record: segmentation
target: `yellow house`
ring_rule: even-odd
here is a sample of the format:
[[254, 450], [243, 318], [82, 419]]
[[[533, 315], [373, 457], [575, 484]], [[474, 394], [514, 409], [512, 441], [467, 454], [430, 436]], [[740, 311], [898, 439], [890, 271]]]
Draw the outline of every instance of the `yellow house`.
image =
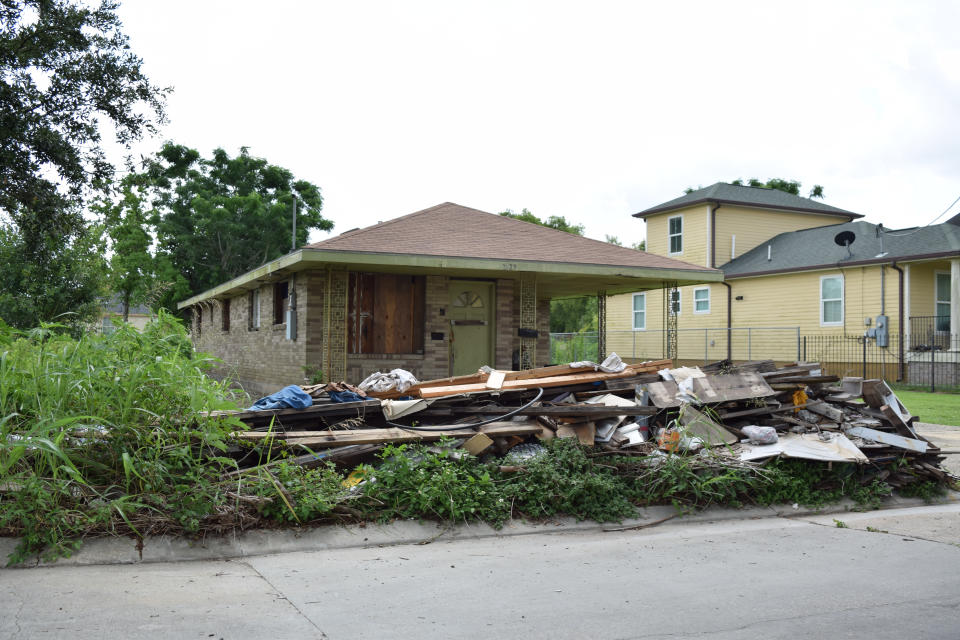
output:
[[[767, 359], [860, 359], [865, 342], [875, 354], [869, 357], [901, 365], [911, 360], [911, 354], [950, 350], [949, 335], [960, 333], [960, 216], [942, 224], [894, 231], [858, 219], [862, 215], [773, 189], [719, 183], [635, 214], [647, 222], [647, 251], [704, 266], [716, 266], [724, 272], [725, 282], [674, 289], [672, 308], [660, 313], [663, 290], [611, 297], [607, 302], [607, 349], [635, 357], [665, 353], [672, 333], [675, 337], [677, 359], [692, 361]], [[664, 331], [675, 320], [676, 331]]]

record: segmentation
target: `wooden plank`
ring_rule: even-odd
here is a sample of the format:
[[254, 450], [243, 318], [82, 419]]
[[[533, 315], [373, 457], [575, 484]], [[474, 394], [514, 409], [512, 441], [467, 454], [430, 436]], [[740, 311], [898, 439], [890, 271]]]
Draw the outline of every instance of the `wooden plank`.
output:
[[315, 404], [304, 409], [282, 409], [259, 411], [236, 411], [220, 410], [201, 413], [204, 417], [234, 417], [246, 422], [253, 421], [268, 423], [273, 418], [290, 418], [315, 419], [319, 417], [336, 416], [349, 416], [360, 415], [372, 411], [380, 415], [380, 400], [365, 400], [356, 402], [336, 403], [325, 403]]
[[807, 404], [806, 409], [812, 412], [826, 417], [835, 422], [842, 422], [844, 418], [844, 414], [842, 410], [835, 408], [824, 402], [810, 400]]
[[595, 443], [596, 435], [596, 426], [594, 422], [589, 422], [581, 424], [577, 424], [573, 428], [581, 445], [587, 446], [591, 446]]
[[[609, 406], [593, 404], [589, 405], [581, 404], [573, 405], [545, 405], [537, 407], [529, 407], [521, 410], [515, 415], [562, 417], [575, 417], [598, 418], [610, 417], [620, 415], [655, 415], [659, 410], [655, 407], [634, 404], [626, 407]], [[451, 407], [440, 409], [429, 408], [416, 414], [420, 416], [451, 415], [495, 415], [507, 413], [515, 407], [493, 406], [487, 406], [473, 407]]]
[[927, 442], [904, 437], [899, 435], [867, 428], [865, 427], [851, 427], [845, 430], [847, 434], [893, 446], [903, 449], [919, 453], [926, 453], [928, 447]]
[[438, 431], [416, 431], [397, 428], [366, 429], [335, 431], [313, 431], [274, 433], [258, 432], [243, 432], [234, 435], [241, 440], [257, 441], [271, 437], [277, 440], [284, 440], [290, 445], [299, 445], [311, 447], [327, 447], [360, 444], [376, 444], [438, 440], [444, 437], [468, 437], [477, 432], [493, 437], [518, 435], [523, 436], [533, 435], [540, 432], [540, 425], [535, 423], [498, 422], [482, 426], [476, 431], [465, 429], [454, 429]]
[[[595, 372], [543, 378], [537, 379], [515, 380], [508, 380], [503, 383], [502, 390], [514, 390], [541, 387], [545, 388], [596, 382], [623, 377], [629, 377], [637, 373], [629, 368], [619, 373], [609, 373]], [[459, 385], [421, 389], [420, 393], [421, 397], [428, 398], [484, 391], [488, 391], [483, 383]]]
[[[710, 376], [693, 379], [693, 392], [702, 403], [715, 403], [772, 396], [776, 393], [757, 372], [746, 371], [741, 373]], [[681, 400], [677, 398], [678, 386], [674, 381], [663, 381], [645, 385], [655, 406], [662, 408], [680, 407]]]

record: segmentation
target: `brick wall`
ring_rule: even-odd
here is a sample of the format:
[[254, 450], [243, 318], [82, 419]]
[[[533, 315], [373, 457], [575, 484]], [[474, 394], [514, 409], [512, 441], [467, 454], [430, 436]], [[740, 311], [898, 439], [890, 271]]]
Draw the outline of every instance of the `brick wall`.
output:
[[[424, 357], [422, 361], [422, 376], [417, 379], [432, 379], [450, 376], [450, 324], [446, 312], [449, 301], [449, 278], [445, 276], [426, 276], [426, 296], [424, 351]], [[432, 334], [442, 334], [442, 339], [433, 339]]]
[[[324, 271], [298, 272], [296, 279], [298, 334], [296, 342], [285, 339], [286, 323], [273, 324], [273, 282], [260, 287], [261, 325], [258, 330], [249, 330], [250, 305], [247, 293], [230, 299], [230, 331], [222, 331], [223, 303], [216, 301], [203, 303], [203, 322], [198, 334], [195, 313], [193, 331], [195, 347], [224, 361], [212, 373], [219, 378], [228, 377], [236, 381], [252, 396], [264, 395], [290, 384], [303, 384], [306, 378], [304, 367], [322, 369], [326, 275]], [[410, 371], [420, 380], [446, 377], [450, 375], [449, 279], [445, 276], [426, 276], [426, 295], [424, 354], [348, 354], [346, 381], [356, 384], [375, 371], [387, 371], [399, 367]], [[511, 279], [498, 279], [495, 284], [495, 362], [489, 364], [501, 369], [512, 369], [513, 352], [519, 348], [517, 329], [519, 325], [519, 282]], [[540, 334], [537, 344], [537, 366], [547, 364], [549, 353], [549, 300], [539, 300], [537, 307], [537, 324]]]
[[514, 293], [515, 281], [510, 279], [497, 279], [496, 284], [495, 331], [495, 364], [490, 364], [498, 369], [512, 370], [513, 352], [518, 346], [515, 342], [517, 327], [514, 318]]
[[224, 361], [211, 372], [214, 377], [234, 380], [252, 397], [275, 391], [287, 385], [303, 383], [307, 336], [307, 311], [310, 301], [308, 278], [299, 273], [296, 277], [298, 332], [297, 341], [286, 340], [286, 323], [275, 324], [273, 311], [274, 291], [273, 282], [260, 286], [260, 329], [249, 329], [250, 307], [248, 293], [230, 298], [230, 330], [223, 332], [222, 323], [225, 305], [220, 301], [203, 302], [203, 322], [198, 334], [195, 320], [194, 325], [194, 343], [197, 350], [210, 354]]

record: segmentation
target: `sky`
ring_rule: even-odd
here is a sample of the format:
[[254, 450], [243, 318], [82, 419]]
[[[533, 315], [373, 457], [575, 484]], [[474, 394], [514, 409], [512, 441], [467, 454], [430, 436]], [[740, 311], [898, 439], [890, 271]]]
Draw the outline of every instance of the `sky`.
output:
[[[628, 245], [645, 238], [644, 223], [630, 215], [683, 194], [684, 189], [737, 179], [780, 177], [823, 186], [826, 203], [866, 215], [866, 219], [893, 229], [929, 223], [960, 195], [960, 3], [954, 2], [524, 2], [378, 1], [350, 2], [122, 0], [119, 15], [149, 78], [171, 88], [168, 122], [158, 139], [144, 141], [134, 151], [147, 154], [168, 139], [208, 154], [218, 146], [235, 155], [242, 146], [322, 188], [325, 216], [334, 222], [333, 235], [450, 201], [490, 212], [527, 209], [543, 218], [556, 215], [586, 226], [586, 235], [600, 240], [610, 234]], [[332, 235], [314, 231], [313, 242]]]

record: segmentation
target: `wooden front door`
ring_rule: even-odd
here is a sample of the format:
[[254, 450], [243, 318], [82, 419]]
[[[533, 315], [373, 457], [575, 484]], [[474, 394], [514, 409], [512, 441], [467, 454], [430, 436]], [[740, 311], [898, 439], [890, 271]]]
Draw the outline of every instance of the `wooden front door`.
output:
[[483, 365], [494, 366], [493, 357], [493, 283], [477, 281], [450, 281], [450, 303], [448, 309], [451, 326], [451, 365], [452, 375], [462, 375], [474, 373]]

